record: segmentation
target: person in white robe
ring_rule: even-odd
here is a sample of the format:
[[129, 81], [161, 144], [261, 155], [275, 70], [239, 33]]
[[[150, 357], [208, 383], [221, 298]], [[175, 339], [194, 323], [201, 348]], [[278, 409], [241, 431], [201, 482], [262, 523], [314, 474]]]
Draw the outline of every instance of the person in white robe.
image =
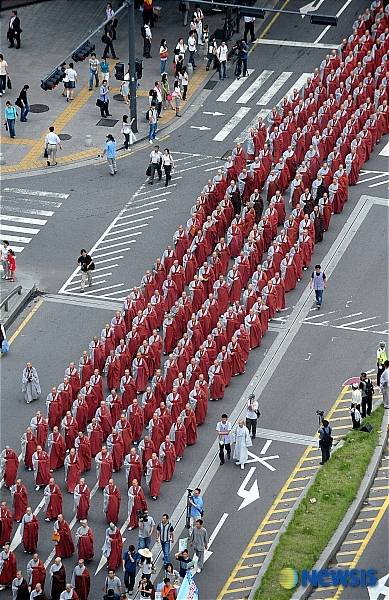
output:
[[26, 367], [23, 371], [22, 380], [22, 392], [24, 396], [26, 403], [30, 403], [31, 401], [36, 400], [41, 392], [41, 388], [38, 374], [35, 368], [31, 364], [30, 362], [26, 362]]
[[240, 465], [241, 469], [244, 469], [244, 466], [248, 459], [248, 448], [252, 446], [252, 441], [249, 432], [248, 428], [244, 425], [244, 421], [240, 420], [237, 427], [234, 428], [231, 432], [232, 443], [235, 443], [233, 458], [237, 461], [236, 464]]

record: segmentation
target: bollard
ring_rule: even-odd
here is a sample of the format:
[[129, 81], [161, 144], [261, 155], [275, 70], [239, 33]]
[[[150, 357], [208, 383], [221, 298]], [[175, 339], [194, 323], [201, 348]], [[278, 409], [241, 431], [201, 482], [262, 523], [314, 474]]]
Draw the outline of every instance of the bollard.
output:
[[4, 165], [5, 164], [5, 160], [4, 155], [3, 153], [0, 153], [0, 165]]
[[148, 111], [142, 111], [142, 116], [145, 122], [148, 122], [148, 118], [147, 120], [146, 115]]
[[85, 146], [88, 147], [92, 147], [92, 136], [90, 135], [86, 135], [85, 138]]

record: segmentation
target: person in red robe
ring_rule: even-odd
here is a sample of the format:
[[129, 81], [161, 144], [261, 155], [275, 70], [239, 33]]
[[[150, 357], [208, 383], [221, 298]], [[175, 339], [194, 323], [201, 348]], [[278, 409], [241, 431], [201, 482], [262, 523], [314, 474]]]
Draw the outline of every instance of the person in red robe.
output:
[[105, 543], [103, 547], [103, 553], [107, 558], [107, 565], [108, 569], [115, 569], [122, 564], [123, 543], [122, 536], [120, 529], [116, 526], [114, 522], [110, 522], [110, 524], [106, 531]]
[[132, 440], [133, 439], [132, 434], [132, 429], [131, 425], [129, 421], [126, 417], [126, 415], [124, 412], [120, 417], [116, 424], [115, 428], [117, 432], [121, 437], [123, 441], [123, 455], [126, 456], [130, 451]]
[[[162, 350], [163, 342], [162, 338], [158, 333], [157, 329], [153, 329], [151, 335], [148, 340], [150, 348], [153, 352], [154, 362], [154, 369], [159, 369], [161, 365]], [[162, 320], [161, 323], [162, 325]]]
[[124, 464], [126, 471], [126, 477], [128, 488], [130, 487], [134, 479], [141, 482], [142, 472], [142, 464], [140, 456], [136, 452], [136, 448], [131, 448], [130, 452], [126, 455], [125, 459]]
[[139, 405], [137, 399], [133, 399], [132, 403], [129, 407], [127, 411], [127, 418], [131, 424], [132, 432], [132, 437], [134, 444], [138, 444], [141, 438], [143, 432], [144, 426], [144, 421], [142, 408]]
[[31, 427], [27, 427], [26, 431], [23, 435], [21, 439], [22, 453], [22, 458], [24, 461], [26, 468], [31, 472], [33, 468], [32, 455], [36, 452], [37, 444], [37, 440], [36, 436], [32, 432]]
[[105, 360], [101, 371], [95, 367], [94, 372], [90, 380], [90, 383], [93, 389], [96, 405], [97, 403], [97, 407], [104, 398], [104, 382], [102, 377], [100, 373], [103, 372]]
[[10, 488], [15, 484], [19, 462], [18, 456], [15, 451], [8, 446], [7, 445], [0, 455], [0, 480], [2, 476], [4, 479], [4, 485], [9, 488]]
[[170, 438], [174, 445], [176, 453], [176, 459], [178, 462], [182, 459], [183, 453], [187, 444], [187, 437], [186, 428], [181, 417], [182, 416], [178, 416], [176, 422], [172, 426], [170, 432]]
[[164, 422], [155, 411], [147, 427], [149, 431], [151, 441], [154, 443], [155, 452], [159, 452], [160, 446], [164, 439]]
[[0, 589], [4, 589], [11, 586], [14, 578], [16, 577], [17, 569], [17, 563], [15, 555], [10, 549], [9, 544], [5, 544], [3, 549], [0, 553]]
[[13, 520], [11, 511], [6, 505], [6, 501], [2, 501], [0, 508], [0, 545], [4, 545], [11, 540], [11, 536], [13, 525]]
[[193, 409], [195, 413], [196, 417], [196, 426], [202, 425], [205, 421], [207, 412], [207, 399], [199, 383], [196, 381], [194, 388], [190, 394], [189, 399], [189, 403]]
[[103, 446], [100, 452], [96, 455], [95, 459], [96, 465], [96, 475], [98, 480], [98, 484], [100, 488], [105, 488], [112, 476], [113, 466], [113, 460], [111, 455], [110, 455], [106, 446]]
[[92, 459], [91, 448], [91, 444], [88, 436], [81, 432], [79, 432], [78, 436], [75, 441], [75, 447], [77, 455], [79, 460], [80, 470], [82, 474], [82, 472], [90, 470], [91, 466]]
[[71, 582], [71, 584], [78, 596], [78, 600], [88, 600], [91, 585], [90, 584], [90, 575], [89, 570], [85, 567], [83, 559], [79, 559], [77, 564], [73, 571]]
[[47, 417], [49, 427], [52, 428], [55, 426], [60, 426], [61, 421], [63, 413], [63, 408], [61, 394], [58, 392], [56, 387], [53, 387], [51, 392], [46, 399], [46, 403], [48, 418]]
[[222, 367], [224, 376], [225, 384], [226, 388], [230, 383], [232, 375], [232, 359], [230, 354], [227, 350], [227, 345], [223, 345], [219, 354], [217, 358], [220, 366]]
[[49, 457], [47, 453], [43, 451], [41, 446], [39, 444], [36, 451], [32, 457], [34, 472], [34, 476], [36, 487], [37, 492], [42, 485], [46, 486], [50, 480]]
[[92, 456], [96, 456], [100, 451], [102, 446], [103, 440], [103, 431], [101, 426], [95, 418], [93, 418], [91, 423], [87, 427], [87, 434], [90, 440], [91, 454]]
[[78, 371], [75, 367], [75, 366], [74, 362], [70, 362], [69, 366], [70, 367], [65, 370], [65, 376], [67, 377], [73, 393], [74, 394], [72, 400], [73, 400], [76, 395], [79, 391], [81, 387], [81, 384], [79, 375]]
[[[80, 431], [84, 431], [87, 425], [88, 416], [90, 409], [88, 403], [85, 398], [81, 392], [79, 392], [76, 399], [73, 404], [72, 409], [72, 414], [78, 423], [78, 427]], [[89, 418], [93, 418], [95, 411], [93, 411]], [[90, 387], [91, 391], [94, 388]], [[91, 410], [94, 410], [92, 405]]]
[[112, 431], [112, 422], [111, 413], [109, 409], [106, 405], [106, 401], [101, 401], [100, 406], [97, 410], [95, 416], [96, 420], [100, 423], [103, 433], [103, 439], [106, 440]]
[[88, 525], [86, 518], [81, 522], [81, 526], [77, 529], [76, 536], [76, 545], [78, 549], [78, 558], [83, 560], [86, 562], [92, 559], [94, 555], [94, 536], [92, 530]]
[[143, 415], [144, 421], [147, 426], [155, 411], [157, 406], [157, 402], [156, 397], [152, 390], [151, 386], [148, 386], [145, 392], [142, 397], [142, 403]]
[[225, 389], [225, 381], [223, 369], [219, 364], [219, 360], [215, 359], [212, 366], [210, 367], [208, 375], [209, 379], [210, 389], [210, 400], [219, 400], [224, 397]]
[[28, 495], [26, 487], [22, 483], [22, 479], [17, 479], [15, 484], [11, 487], [11, 491], [13, 510], [13, 517], [16, 522], [20, 522], [25, 512], [28, 505]]
[[38, 553], [35, 553], [32, 558], [27, 565], [27, 569], [28, 583], [31, 590], [35, 590], [37, 583], [41, 585], [43, 591], [46, 577], [46, 569], [43, 562], [39, 557]]
[[248, 332], [245, 328], [245, 324], [241, 324], [239, 328], [240, 329], [235, 332], [235, 336], [238, 342], [242, 352], [242, 357], [245, 364], [249, 358], [250, 350], [250, 336]]
[[176, 452], [174, 444], [172, 443], [169, 435], [167, 435], [164, 442], [161, 444], [159, 452], [159, 458], [163, 465], [163, 481], [171, 481], [176, 465]]
[[83, 351], [83, 355], [80, 359], [79, 363], [81, 383], [81, 388], [84, 387], [86, 381], [89, 381], [93, 373], [94, 368], [93, 363], [91, 359], [88, 355], [87, 351]]
[[119, 386], [120, 378], [120, 358], [116, 355], [114, 350], [111, 350], [106, 360], [105, 365], [104, 371], [107, 376], [107, 384], [110, 389], [115, 389]]
[[157, 454], [153, 451], [151, 458], [148, 460], [147, 465], [146, 482], [150, 489], [150, 495], [155, 501], [159, 496], [163, 478], [163, 467], [162, 462], [158, 459]]
[[60, 434], [57, 426], [55, 426], [52, 433], [48, 436], [48, 452], [50, 459], [49, 465], [50, 467], [50, 472], [53, 472], [63, 466], [66, 454], [66, 448], [64, 440], [62, 435]]
[[116, 524], [119, 518], [119, 513], [121, 501], [121, 494], [119, 489], [114, 483], [112, 477], [107, 484], [104, 489], [104, 504], [103, 511], [106, 516], [106, 522], [108, 523], [112, 522]]
[[172, 417], [171, 412], [167, 407], [165, 403], [166, 402], [161, 402], [159, 407], [157, 408], [156, 412], [158, 416], [162, 421], [163, 425], [163, 435], [164, 437], [169, 434], [172, 422]]
[[250, 349], [256, 348], [261, 344], [262, 338], [262, 331], [260, 321], [257, 315], [255, 315], [254, 310], [251, 308], [248, 313], [248, 314], [245, 318], [245, 327], [249, 334], [250, 338]]
[[277, 310], [278, 312], [285, 308], [286, 307], [285, 296], [285, 288], [283, 279], [280, 277], [280, 273], [276, 271], [274, 278], [271, 279], [271, 281], [276, 290], [277, 294]]
[[22, 518], [21, 522], [20, 533], [22, 540], [24, 549], [26, 553], [31, 553], [35, 552], [38, 544], [39, 528], [39, 523], [37, 517], [33, 513], [31, 507], [27, 507], [25, 513]]
[[55, 551], [56, 557], [66, 558], [70, 556], [75, 552], [75, 548], [70, 527], [66, 520], [64, 519], [62, 514], [59, 514], [57, 520], [54, 524], [54, 532], [56, 532], [60, 535], [60, 539], [55, 544]]
[[61, 423], [62, 433], [65, 442], [66, 450], [70, 450], [74, 446], [76, 437], [77, 437], [79, 431], [79, 427], [77, 421], [72, 415], [70, 411], [67, 412]]
[[79, 482], [76, 486], [74, 490], [74, 510], [76, 510], [76, 518], [79, 520], [87, 519], [90, 506], [90, 492], [89, 488], [85, 483], [85, 479], [81, 478]]
[[149, 372], [146, 360], [142, 356], [140, 352], [137, 352], [136, 358], [132, 361], [132, 375], [136, 385], [137, 393], [141, 393], [146, 389], [149, 376]]
[[46, 419], [42, 415], [40, 411], [36, 411], [36, 416], [31, 419], [30, 426], [32, 431], [37, 438], [37, 442], [43, 449], [45, 445], [47, 439], [48, 433], [48, 424]]
[[147, 502], [144, 493], [142, 489], [139, 485], [138, 481], [135, 477], [132, 481], [132, 485], [129, 486], [128, 493], [128, 505], [129, 525], [128, 529], [132, 530], [137, 527], [139, 523], [138, 518], [138, 511], [148, 510]]
[[147, 467], [147, 463], [151, 456], [155, 451], [154, 442], [148, 437], [150, 436], [145, 435], [143, 440], [139, 443], [139, 452], [141, 457], [143, 470], [146, 474]]
[[120, 391], [122, 395], [122, 404], [123, 410], [127, 411], [128, 407], [132, 404], [133, 400], [137, 398], [135, 383], [130, 373], [130, 369], [125, 369], [124, 374], [120, 381]]
[[[99, 391], [97, 386], [92, 385], [89, 380], [85, 382], [85, 387], [81, 388], [80, 392], [82, 396], [85, 401], [87, 409], [86, 412], [86, 417], [89, 422], [92, 419], [99, 405]], [[78, 417], [74, 414], [75, 417], [79, 423]], [[82, 427], [81, 430], [83, 431], [86, 427]], [[95, 377], [93, 374], [92, 376], [94, 379]], [[101, 380], [101, 387], [103, 385]], [[79, 395], [76, 396], [79, 398]], [[104, 396], [101, 398], [104, 399]]]
[[79, 457], [77, 456], [75, 448], [71, 448], [69, 454], [66, 456], [64, 466], [65, 464], [65, 480], [67, 484], [67, 490], [69, 493], [73, 493], [74, 489], [78, 482], [81, 474], [81, 471]]
[[237, 340], [235, 336], [232, 336], [231, 340], [228, 345], [227, 349], [231, 357], [232, 362], [231, 367], [232, 377], [241, 374], [245, 372], [244, 366], [244, 362], [240, 345]]
[[55, 482], [54, 478], [52, 476], [49, 482], [44, 491], [44, 497], [45, 501], [44, 508], [46, 512], [46, 516], [45, 520], [49, 521], [58, 517], [58, 515], [62, 513], [63, 503], [62, 493], [60, 488]]
[[192, 409], [189, 403], [187, 403], [184, 411], [180, 415], [185, 425], [187, 436], [187, 446], [192, 445], [196, 442], [198, 434], [197, 432], [196, 417], [195, 413]]
[[[178, 377], [179, 369], [176, 361], [173, 354], [170, 354], [167, 361], [164, 364], [164, 376], [166, 384], [166, 393], [171, 393], [173, 388], [173, 384], [174, 380]], [[161, 398], [162, 401], [166, 398]]]
[[111, 454], [113, 462], [113, 472], [118, 472], [123, 464], [124, 452], [124, 445], [122, 436], [119, 434], [115, 428], [113, 428], [112, 433], [108, 436], [107, 440], [107, 444], [108, 452]]

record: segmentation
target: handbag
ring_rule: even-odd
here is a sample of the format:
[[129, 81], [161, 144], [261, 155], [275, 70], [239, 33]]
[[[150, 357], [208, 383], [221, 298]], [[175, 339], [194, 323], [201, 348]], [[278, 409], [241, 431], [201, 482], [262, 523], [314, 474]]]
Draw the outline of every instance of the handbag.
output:
[[7, 353], [9, 350], [9, 342], [5, 338], [2, 342], [1, 348], [1, 352], [3, 355]]
[[101, 37], [101, 41], [105, 44], [107, 44], [108, 40], [107, 36], [105, 34]]
[[7, 85], [7, 89], [12, 90], [12, 83], [10, 78], [8, 75], [6, 85]]
[[52, 541], [57, 542], [57, 544], [60, 540], [60, 533], [59, 531], [55, 531], [52, 535]]
[[102, 108], [103, 107], [105, 103], [99, 98], [96, 101], [96, 106], [100, 108]]
[[8, 124], [9, 123], [5, 122], [5, 128], [8, 133]]
[[171, 95], [170, 93], [166, 95], [166, 99], [167, 101], [171, 101], [172, 99], [172, 93]]
[[48, 151], [47, 147], [44, 147], [44, 151], [43, 156], [46, 160], [48, 157]]
[[149, 164], [146, 170], [146, 176], [149, 176], [147, 177], [151, 176], [151, 165]]

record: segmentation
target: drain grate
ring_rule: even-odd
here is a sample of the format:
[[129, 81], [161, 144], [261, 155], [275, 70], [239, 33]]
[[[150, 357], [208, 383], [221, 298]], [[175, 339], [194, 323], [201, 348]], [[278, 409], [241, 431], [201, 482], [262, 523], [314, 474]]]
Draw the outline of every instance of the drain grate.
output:
[[113, 99], [120, 102], [124, 102], [124, 99], [122, 95], [121, 94], [117, 94], [113, 96]]
[[218, 82], [210, 80], [204, 85], [204, 89], [211, 90], [213, 90], [216, 86]]
[[69, 134], [63, 133], [59, 133], [58, 136], [62, 142], [63, 141], [64, 141], [72, 139], [72, 136]]
[[49, 111], [49, 106], [42, 104], [34, 104], [30, 105], [30, 112], [33, 113], [41, 113]]
[[113, 119], [103, 118], [99, 120], [96, 125], [98, 126], [107, 127], [114, 127], [118, 122], [118, 120], [117, 119]]

